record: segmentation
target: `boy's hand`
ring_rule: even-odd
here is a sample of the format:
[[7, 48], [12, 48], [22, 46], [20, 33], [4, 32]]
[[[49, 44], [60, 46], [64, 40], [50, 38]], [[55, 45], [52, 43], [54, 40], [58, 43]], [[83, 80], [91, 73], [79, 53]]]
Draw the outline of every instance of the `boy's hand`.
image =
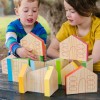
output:
[[45, 57], [44, 55], [44, 61], [48, 60], [47, 59], [46, 55]]
[[33, 50], [28, 50], [23, 47], [19, 48], [16, 50], [16, 52], [21, 58], [29, 58], [33, 60], [37, 60], [37, 56], [31, 53], [32, 51]]

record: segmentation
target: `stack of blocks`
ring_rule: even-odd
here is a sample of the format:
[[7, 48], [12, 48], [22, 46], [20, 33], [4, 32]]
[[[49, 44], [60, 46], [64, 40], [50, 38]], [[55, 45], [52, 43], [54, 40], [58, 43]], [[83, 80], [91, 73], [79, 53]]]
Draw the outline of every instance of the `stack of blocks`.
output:
[[88, 57], [88, 45], [79, 39], [78, 37], [71, 35], [71, 36], [60, 43], [60, 58], [67, 59], [71, 61], [72, 59], [73, 61], [64, 67], [61, 71], [62, 81], [62, 85], [65, 85], [66, 90], [66, 94], [75, 94], [82, 93], [97, 92], [97, 76], [94, 72], [93, 74], [93, 59], [89, 58]]
[[94, 72], [93, 74], [93, 60], [92, 58], [88, 58], [88, 48], [87, 44], [82, 41], [76, 37], [72, 35], [71, 36], [60, 43], [60, 58], [55, 59], [47, 61], [44, 62], [43, 60], [46, 55], [46, 48], [43, 40], [36, 36], [32, 33], [28, 33], [21, 41], [21, 45], [27, 49], [31, 50], [32, 52], [33, 53], [39, 57], [38, 61], [34, 61], [30, 59], [25, 59], [17, 58], [13, 56], [9, 56], [6, 58], [2, 60], [2, 71], [4, 74], [8, 74], [8, 81], [18, 82], [19, 84], [19, 91], [20, 93], [24, 93], [27, 91], [42, 93], [44, 93], [44, 95], [49, 97], [50, 96], [60, 87], [57, 86], [61, 85], [64, 85], [66, 90], [66, 94], [89, 93], [87, 92], [97, 92], [97, 76]]
[[[19, 75], [19, 92], [21, 93], [25, 93], [27, 91], [37, 92], [40, 93], [44, 93], [45, 96], [51, 96], [58, 88], [58, 79], [60, 84], [61, 82], [61, 72], [60, 72], [63, 67], [67, 64], [68, 64], [68, 61], [63, 59], [58, 58], [58, 59], [51, 60], [44, 62], [44, 66], [34, 66], [34, 67], [33, 69], [32, 65], [35, 65], [31, 63], [30, 67], [26, 65], [27, 66], [23, 66]], [[33, 61], [31, 62], [35, 62], [37, 61]], [[23, 82], [23, 86], [22, 84]], [[38, 64], [38, 61], [37, 62]], [[60, 66], [57, 66], [58, 65]], [[28, 85], [25, 85], [26, 84]]]

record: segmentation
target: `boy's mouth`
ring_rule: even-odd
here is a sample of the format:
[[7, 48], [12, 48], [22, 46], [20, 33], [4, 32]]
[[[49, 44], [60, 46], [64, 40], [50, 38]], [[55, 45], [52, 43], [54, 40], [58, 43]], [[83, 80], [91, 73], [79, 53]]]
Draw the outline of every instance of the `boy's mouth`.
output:
[[33, 21], [33, 19], [31, 18], [26, 20], [30, 23], [34, 22]]

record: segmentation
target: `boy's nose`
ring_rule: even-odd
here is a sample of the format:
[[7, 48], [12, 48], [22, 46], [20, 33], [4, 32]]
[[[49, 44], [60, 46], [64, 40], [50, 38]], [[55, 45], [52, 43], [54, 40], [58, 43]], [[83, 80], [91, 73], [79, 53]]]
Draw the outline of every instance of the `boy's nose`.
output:
[[33, 11], [29, 11], [28, 15], [31, 16], [33, 15]]

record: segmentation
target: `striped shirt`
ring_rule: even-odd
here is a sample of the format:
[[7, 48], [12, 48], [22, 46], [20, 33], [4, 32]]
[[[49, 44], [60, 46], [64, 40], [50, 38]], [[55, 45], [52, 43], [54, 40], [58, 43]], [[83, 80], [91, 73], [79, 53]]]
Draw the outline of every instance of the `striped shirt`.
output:
[[[27, 34], [24, 29], [20, 21], [20, 19], [17, 19], [13, 21], [8, 25], [6, 33], [6, 43], [5, 43], [7, 48], [11, 51], [9, 52], [13, 52], [11, 53], [15, 54], [16, 49], [21, 47], [19, 43], [20, 43], [20, 41], [23, 37], [27, 35]], [[44, 28], [40, 23], [36, 21], [34, 26], [32, 30], [31, 31], [31, 32], [39, 37], [44, 40], [44, 41], [46, 44], [47, 34]]]

